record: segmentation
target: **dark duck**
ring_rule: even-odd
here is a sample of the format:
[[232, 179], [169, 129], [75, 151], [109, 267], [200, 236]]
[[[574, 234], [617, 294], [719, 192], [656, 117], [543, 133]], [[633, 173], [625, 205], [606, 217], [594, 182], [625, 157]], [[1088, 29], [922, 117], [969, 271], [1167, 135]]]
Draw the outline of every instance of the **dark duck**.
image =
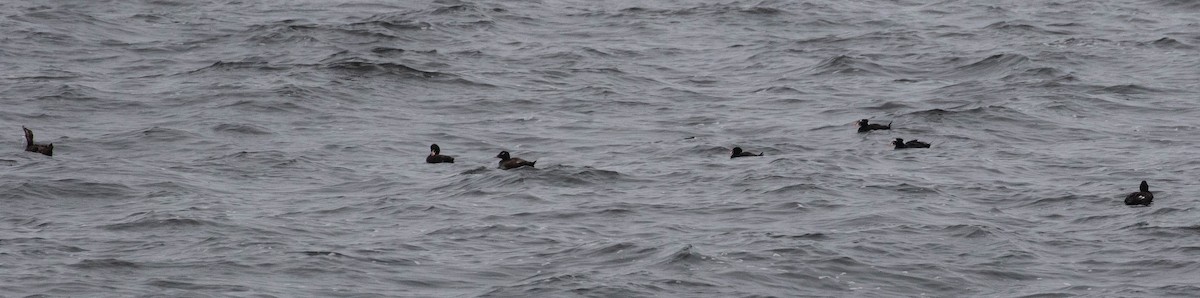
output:
[[913, 140], [906, 142], [902, 138], [897, 138], [891, 143], [895, 146], [894, 149], [919, 148], [930, 148], [930, 144], [925, 142], [921, 142], [917, 140]]
[[742, 157], [759, 156], [763, 156], [763, 153], [756, 154], [748, 152], [744, 152], [742, 148], [738, 147], [734, 147], [732, 150], [731, 159], [734, 158]]
[[891, 126], [891, 122], [887, 125], [874, 124], [870, 124], [868, 119], [862, 119], [857, 122], [858, 127], [857, 131], [861, 133], [864, 132], [868, 132], [874, 130], [890, 130]]
[[501, 151], [496, 157], [501, 159], [499, 162], [499, 168], [506, 170], [525, 166], [534, 167], [537, 160], [531, 162], [524, 160], [520, 158], [514, 158], [510, 156], [509, 152], [505, 151]]
[[428, 163], [454, 163], [454, 158], [450, 156], [446, 155], [440, 155], [440, 148], [437, 144], [433, 144], [429, 147], [431, 148], [431, 153], [427, 156], [426, 161]]
[[34, 152], [40, 153], [49, 156], [53, 156], [53, 144], [38, 144], [34, 143], [34, 137], [33, 132], [29, 129], [23, 126], [22, 128], [24, 132], [27, 143], [25, 151]]
[[1139, 192], [1130, 193], [1125, 199], [1125, 205], [1141, 205], [1148, 206], [1152, 204], [1153, 198], [1153, 194], [1149, 190], [1148, 185], [1146, 181], [1142, 181], [1139, 187]]

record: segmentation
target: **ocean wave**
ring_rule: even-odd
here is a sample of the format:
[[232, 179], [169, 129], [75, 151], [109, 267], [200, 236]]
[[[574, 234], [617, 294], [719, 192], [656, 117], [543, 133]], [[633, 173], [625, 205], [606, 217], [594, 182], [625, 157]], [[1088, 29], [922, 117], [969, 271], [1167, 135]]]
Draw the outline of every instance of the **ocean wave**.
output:
[[801, 183], [797, 184], [788, 185], [770, 190], [764, 191], [764, 194], [805, 194], [813, 192], [822, 193], [829, 193], [832, 191], [824, 187], [809, 183]]
[[324, 41], [304, 31], [313, 29], [305, 26], [288, 26], [281, 28], [275, 28], [265, 31], [257, 31], [252, 35], [246, 38], [247, 42], [256, 44], [273, 45], [300, 44], [300, 45], [319, 44]]
[[1200, 233], [1200, 225], [1170, 226], [1164, 226], [1152, 225], [1146, 222], [1142, 221], [1130, 225], [1126, 225], [1123, 229], [1130, 230], [1140, 233], [1144, 233], [1148, 236], [1158, 238], [1167, 238], [1165, 239], [1184, 237], [1192, 237]]
[[22, 36], [22, 39], [28, 40], [39, 43], [51, 44], [55, 44], [63, 46], [68, 46], [84, 42], [82, 40], [71, 34], [56, 32], [52, 32], [35, 29], [24, 29], [11, 32], [14, 34]]
[[519, 226], [495, 224], [493, 225], [457, 225], [449, 227], [441, 228], [425, 233], [426, 236], [442, 235], [446, 235], [454, 237], [487, 237], [488, 235], [506, 233], [520, 233], [529, 231], [533, 228], [526, 226]]
[[107, 182], [70, 178], [64, 179], [41, 179], [9, 184], [6, 191], [0, 194], [0, 198], [15, 200], [58, 200], [91, 199], [110, 201], [133, 197], [137, 195], [138, 191], [123, 183]]
[[1148, 3], [1153, 3], [1159, 5], [1175, 10], [1175, 9], [1192, 10], [1200, 10], [1200, 3], [1195, 1], [1183, 0], [1153, 0]]
[[1058, 82], [1075, 80], [1069, 74], [1055, 67], [1033, 67], [1020, 72], [1014, 72], [1002, 78], [1003, 80], [1012, 81], [1028, 79], [1049, 80], [1057, 81]]
[[286, 84], [272, 88], [272, 92], [283, 98], [303, 98], [308, 99], [315, 98], [319, 98], [329, 93], [324, 88], [318, 87], [303, 86], [294, 84]]
[[1069, 31], [1052, 30], [1035, 25], [1019, 22], [1002, 21], [1000, 22], [993, 23], [983, 28], [985, 29], [1009, 32], [1031, 33], [1039, 35], [1068, 35], [1073, 33]]
[[71, 265], [71, 267], [81, 269], [99, 269], [103, 270], [124, 269], [138, 269], [144, 267], [134, 262], [108, 258], [110, 259], [86, 259]]
[[[581, 167], [562, 165], [545, 165], [542, 161], [537, 168], [520, 168], [506, 171], [497, 169], [493, 167], [480, 167], [471, 169], [461, 173], [448, 182], [429, 190], [433, 192], [462, 195], [480, 190], [496, 189], [514, 185], [532, 185], [558, 187], [604, 186], [619, 183], [636, 183], [643, 180], [619, 172], [588, 167]], [[498, 195], [485, 193], [479, 195], [494, 195], [501, 199], [523, 198], [522, 200], [530, 202], [550, 202], [548, 200], [527, 194], [520, 194]]]
[[228, 62], [224, 61], [218, 61], [207, 66], [183, 73], [183, 74], [190, 75], [203, 74], [215, 72], [235, 72], [240, 73], [250, 71], [250, 72], [261, 71], [278, 71], [287, 69], [287, 67], [274, 65], [263, 61], [232, 61]]
[[27, 80], [40, 82], [61, 80], [66, 81], [83, 77], [83, 74], [67, 70], [53, 69], [43, 69], [31, 74], [13, 73], [11, 71], [5, 79], [14, 80]]
[[615, 16], [622, 17], [641, 16], [645, 15], [674, 16], [715, 15], [742, 14], [753, 16], [774, 16], [791, 14], [788, 10], [780, 8], [770, 7], [757, 5], [747, 6], [742, 6], [734, 4], [703, 4], [698, 6], [670, 9], [659, 8], [629, 7], [618, 10], [618, 12]]
[[627, 294], [637, 295], [639, 293], [646, 294], [647, 292], [625, 289], [619, 286], [607, 285], [602, 281], [592, 279], [589, 275], [581, 273], [563, 273], [555, 271], [533, 276], [515, 283], [494, 287], [481, 295], [488, 297], [535, 296], [573, 295], [582, 295], [595, 294], [602, 295], [611, 293], [619, 296]]
[[432, 78], [441, 74], [434, 72], [421, 71], [405, 65], [387, 62], [377, 63], [358, 58], [350, 57], [348, 58], [333, 58], [323, 63], [323, 66], [330, 69], [339, 70], [360, 74], [383, 73], [388, 73], [410, 75], [427, 78]]
[[676, 249], [662, 251], [656, 256], [651, 257], [652, 263], [658, 266], [666, 268], [685, 270], [690, 267], [695, 265], [699, 265], [717, 260], [714, 257], [697, 252], [694, 245], [686, 244]]
[[427, 30], [432, 28], [433, 24], [423, 21], [418, 21], [420, 13], [405, 12], [395, 13], [390, 12], [386, 13], [382, 13], [369, 16], [364, 21], [351, 24], [348, 26], [355, 27], [377, 27], [395, 31], [414, 31]]
[[[0, 242], [13, 252], [4, 255], [16, 255], [30, 257], [65, 256], [76, 255], [90, 251], [81, 247], [61, 243], [55, 239], [50, 239], [39, 237], [8, 237], [0, 238]], [[38, 230], [41, 230], [46, 225], [38, 225]], [[9, 221], [13, 220], [10, 217]]]
[[304, 102], [292, 100], [276, 99], [247, 99], [243, 100], [234, 100], [223, 103], [218, 106], [219, 108], [237, 110], [270, 115], [275, 114], [309, 114], [318, 113], [319, 109]]
[[164, 230], [172, 231], [179, 230], [200, 230], [209, 227], [220, 227], [224, 225], [217, 222], [204, 219], [192, 218], [168, 213], [152, 212], [138, 212], [125, 217], [118, 223], [100, 225], [99, 227], [103, 229], [115, 231], [141, 231]]
[[128, 146], [131, 140], [138, 140], [138, 142], [152, 143], [157, 142], [181, 142], [205, 138], [201, 135], [188, 131], [178, 129], [155, 126], [147, 129], [140, 129], [122, 133], [112, 134], [101, 136], [101, 143], [116, 148], [124, 146]]
[[1173, 49], [1181, 49], [1179, 50], [1188, 49], [1194, 49], [1195, 47], [1191, 45], [1184, 43], [1172, 38], [1167, 37], [1163, 37], [1154, 41], [1143, 44], [1154, 46], [1155, 47]]
[[996, 237], [995, 233], [991, 231], [992, 227], [983, 225], [953, 225], [945, 227], [942, 231], [949, 234], [950, 236], [960, 238], [994, 238]]
[[867, 57], [854, 57], [843, 55], [838, 55], [824, 60], [810, 68], [809, 72], [815, 75], [864, 75], [868, 76], [881, 75], [885, 75], [896, 71], [884, 66], [870, 61]]
[[369, 50], [373, 53], [384, 55], [395, 55], [407, 53], [428, 54], [436, 54], [439, 52], [435, 49], [427, 50], [409, 50], [401, 48], [387, 47], [374, 47]]
[[1107, 93], [1124, 95], [1143, 94], [1150, 94], [1163, 92], [1161, 90], [1137, 84], [1125, 84], [1121, 85], [1107, 86], [1095, 90], [1095, 92], [1102, 93]]
[[359, 76], [368, 76], [393, 75], [408, 77], [427, 79], [461, 79], [452, 74], [434, 71], [424, 71], [402, 64], [387, 62], [373, 62], [360, 58], [350, 57], [348, 58], [342, 58], [328, 59], [322, 62], [322, 67], [333, 70], [345, 72], [352, 75]]
[[205, 283], [197, 281], [191, 281], [169, 280], [157, 278], [151, 278], [146, 284], [160, 290], [168, 290], [173, 289], [193, 291], [229, 292], [246, 292], [251, 290], [251, 287], [240, 285]]
[[1024, 55], [1016, 54], [996, 54], [967, 65], [955, 67], [954, 69], [943, 74], [944, 76], [967, 77], [976, 77], [1003, 76], [1019, 70], [1030, 63], [1030, 59]]
[[258, 179], [283, 179], [268, 187], [264, 187], [263, 190], [278, 188], [295, 189], [294, 183], [300, 184], [314, 173], [348, 173], [346, 168], [325, 164], [326, 161], [303, 154], [274, 150], [264, 151], [244, 151], [200, 158], [193, 161], [188, 165], [176, 168], [187, 172], [219, 174], [222, 179], [229, 179], [238, 180], [250, 177]]
[[85, 85], [73, 84], [63, 84], [46, 91], [48, 91], [46, 95], [39, 96], [35, 99], [49, 101], [55, 100], [70, 101], [97, 101], [101, 100], [96, 95], [103, 93], [97, 89]]

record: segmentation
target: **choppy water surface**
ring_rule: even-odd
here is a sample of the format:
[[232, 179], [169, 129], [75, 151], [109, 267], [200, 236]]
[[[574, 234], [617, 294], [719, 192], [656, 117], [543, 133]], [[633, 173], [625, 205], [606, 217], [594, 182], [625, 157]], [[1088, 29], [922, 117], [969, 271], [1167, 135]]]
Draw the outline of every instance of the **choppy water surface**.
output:
[[[0, 296], [275, 296], [521, 297], [764, 296], [947, 297], [1192, 296], [1200, 291], [1200, 222], [1196, 125], [1200, 113], [1200, 4], [1195, 1], [358, 1], [4, 1], [0, 21], [0, 127], [6, 137], [0, 168]], [[23, 152], [22, 124], [55, 146], [55, 157]], [[1121, 199], [1147, 179], [1157, 199], [1151, 207], [1127, 208]], [[497, 170], [495, 156], [501, 149], [538, 163], [538, 169]], [[862, 118], [894, 123], [895, 130], [858, 134], [850, 122]], [[895, 137], [933, 142], [932, 149], [893, 151], [888, 143]], [[457, 164], [423, 164], [430, 143], [438, 143]], [[760, 158], [727, 158], [734, 145], [767, 155]]]

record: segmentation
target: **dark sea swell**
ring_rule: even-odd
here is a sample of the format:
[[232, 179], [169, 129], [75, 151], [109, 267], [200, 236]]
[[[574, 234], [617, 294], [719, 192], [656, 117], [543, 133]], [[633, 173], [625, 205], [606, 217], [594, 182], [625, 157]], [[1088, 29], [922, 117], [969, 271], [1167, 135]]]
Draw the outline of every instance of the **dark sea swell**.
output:
[[[2, 130], [11, 132], [0, 163], [0, 296], [111, 296], [682, 297], [1132, 297], [1195, 296], [1200, 246], [1194, 183], [1200, 64], [1200, 6], [1193, 1], [975, 3], [896, 1], [835, 2], [749, 1], [698, 2], [460, 1], [426, 2], [158, 1], [0, 2]], [[1126, 207], [1121, 199], [1146, 179], [1157, 197], [1151, 207]], [[53, 158], [22, 151], [21, 125], [33, 129], [39, 143], [55, 143]], [[537, 162], [537, 169], [498, 170], [495, 156], [501, 149]], [[432, 165], [421, 162], [433, 142], [457, 163]], [[890, 150], [893, 137], [932, 142], [927, 150]], [[895, 125], [890, 131], [855, 134], [853, 120]], [[764, 157], [728, 159], [733, 146], [766, 153]]]

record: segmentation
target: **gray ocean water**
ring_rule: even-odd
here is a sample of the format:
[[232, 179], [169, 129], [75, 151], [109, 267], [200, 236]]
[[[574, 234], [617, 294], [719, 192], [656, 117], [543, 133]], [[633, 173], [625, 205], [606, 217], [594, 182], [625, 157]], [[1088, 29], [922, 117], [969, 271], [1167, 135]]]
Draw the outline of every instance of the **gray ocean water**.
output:
[[[208, 0], [82, 1], [0, 1], [0, 149], [0, 297], [940, 297], [1194, 297], [1200, 293], [1200, 214], [1196, 173], [1200, 171], [1200, 2], [1185, 0], [1066, 1], [716, 1], [250, 1]], [[1121, 200], [1146, 179], [1157, 197], [1150, 207], [1127, 207]], [[538, 163], [536, 169], [498, 170], [496, 155], [501, 149]], [[23, 125], [33, 130], [38, 142], [55, 144], [54, 157], [24, 151]], [[853, 121], [893, 122], [893, 130], [856, 134]], [[424, 164], [431, 143], [458, 160], [453, 164]], [[932, 142], [931, 149], [891, 150], [893, 137]], [[729, 159], [733, 146], [766, 153], [764, 157]]]

